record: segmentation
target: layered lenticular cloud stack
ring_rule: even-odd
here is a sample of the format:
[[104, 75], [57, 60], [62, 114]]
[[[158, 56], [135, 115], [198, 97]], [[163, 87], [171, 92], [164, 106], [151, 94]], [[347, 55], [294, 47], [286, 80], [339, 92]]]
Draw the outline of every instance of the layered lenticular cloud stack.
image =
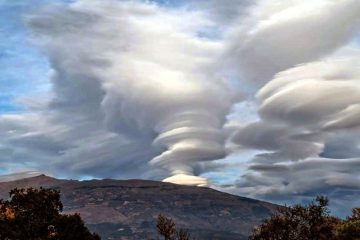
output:
[[[359, 191], [357, 172], [360, 166], [359, 134], [360, 112], [360, 57], [358, 32], [360, 24], [360, 2], [356, 0], [320, 0], [306, 1], [264, 0], [254, 1], [228, 0], [225, 6], [223, 1], [181, 1], [175, 6], [148, 1], [79, 0], [72, 3], [44, 6], [43, 10], [24, 16], [31, 33], [32, 41], [48, 59], [51, 88], [47, 97], [26, 102], [28, 112], [2, 115], [0, 121], [1, 149], [12, 153], [1, 159], [15, 168], [19, 165], [60, 175], [131, 178], [135, 177], [152, 178], [183, 184], [205, 186], [211, 184], [229, 191], [265, 198], [281, 200], [296, 196], [307, 198], [317, 193], [329, 194], [345, 202]], [[249, 117], [237, 108], [242, 101], [248, 103], [258, 111]]]

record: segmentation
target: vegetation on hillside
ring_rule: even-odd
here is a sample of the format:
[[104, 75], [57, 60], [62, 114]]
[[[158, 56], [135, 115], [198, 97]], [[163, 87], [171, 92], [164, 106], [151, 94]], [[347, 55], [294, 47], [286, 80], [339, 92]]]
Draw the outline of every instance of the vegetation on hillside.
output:
[[[297, 205], [281, 208], [274, 214], [267, 219], [260, 225], [254, 228], [249, 240], [360, 240], [360, 208], [354, 208], [351, 215], [345, 219], [341, 219], [331, 215], [328, 206], [329, 202], [327, 198], [319, 196], [316, 200], [307, 205]], [[175, 222], [171, 219], [167, 218], [162, 215], [158, 216], [157, 230], [163, 240], [190, 240], [190, 234], [183, 230], [177, 231]]]
[[[41, 188], [39, 189], [30, 188], [26, 189], [14, 189], [10, 191], [10, 197], [8, 201], [0, 200], [0, 240], [86, 240], [100, 240], [99, 236], [89, 231], [81, 218], [78, 214], [69, 215], [65, 214], [61, 214], [63, 206], [60, 200], [60, 194], [58, 190]], [[331, 215], [328, 206], [328, 199], [320, 196], [314, 201], [307, 205], [296, 205], [288, 207], [279, 208], [278, 212], [263, 221], [264, 222], [255, 228], [248, 240], [356, 240], [360, 240], [360, 208], [353, 209], [352, 215], [345, 219], [341, 219]], [[174, 221], [162, 215], [158, 215], [156, 228], [159, 235], [156, 239], [173, 240], [191, 240], [190, 235], [186, 230], [180, 229], [178, 230]], [[152, 237], [147, 240], [154, 240]]]
[[353, 214], [344, 220], [338, 218], [331, 215], [328, 206], [329, 202], [327, 198], [319, 196], [315, 201], [305, 206], [299, 205], [279, 209], [278, 212], [267, 219], [259, 226], [254, 229], [251, 236], [248, 238], [251, 240], [332, 240], [360, 240], [360, 208], [353, 209]]
[[56, 240], [101, 240], [97, 234], [91, 234], [78, 214], [71, 215], [61, 214], [63, 206], [60, 200], [60, 194], [58, 190], [41, 188], [39, 189], [29, 188], [27, 189], [15, 189], [10, 191], [10, 200], [0, 200], [0, 240], [43, 240], [47, 239]]

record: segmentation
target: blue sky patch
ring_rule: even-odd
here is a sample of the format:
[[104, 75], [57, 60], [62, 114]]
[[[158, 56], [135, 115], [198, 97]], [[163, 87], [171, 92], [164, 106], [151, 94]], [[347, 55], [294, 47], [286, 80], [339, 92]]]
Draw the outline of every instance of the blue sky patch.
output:
[[40, 6], [45, 1], [35, 0], [31, 1], [0, 1], [0, 69], [1, 73], [0, 78], [0, 113], [19, 111], [23, 109], [16, 101], [18, 97], [38, 94], [49, 89], [49, 81], [48, 77], [49, 65], [46, 57], [41, 54], [28, 40], [30, 34], [25, 25], [24, 16]]

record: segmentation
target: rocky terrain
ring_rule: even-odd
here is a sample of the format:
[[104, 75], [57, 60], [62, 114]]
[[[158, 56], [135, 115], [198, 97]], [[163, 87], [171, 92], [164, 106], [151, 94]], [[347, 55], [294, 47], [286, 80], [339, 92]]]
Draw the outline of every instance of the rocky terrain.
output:
[[155, 236], [156, 217], [160, 213], [173, 218], [180, 227], [188, 229], [193, 237], [200, 240], [209, 240], [213, 239], [222, 240], [238, 240], [245, 239], [252, 227], [258, 223], [276, 209], [276, 205], [247, 198], [232, 195], [214, 190], [209, 188], [185, 186], [146, 180], [96, 180], [84, 181], [56, 179], [43, 175], [7, 182], [0, 182], [0, 198], [7, 199], [9, 190], [16, 187], [20, 188], [33, 187], [51, 187], [61, 191], [65, 213], [80, 213], [90, 229], [100, 234], [104, 240], [108, 239], [119, 240], [134, 240], [145, 239], [150, 236]]

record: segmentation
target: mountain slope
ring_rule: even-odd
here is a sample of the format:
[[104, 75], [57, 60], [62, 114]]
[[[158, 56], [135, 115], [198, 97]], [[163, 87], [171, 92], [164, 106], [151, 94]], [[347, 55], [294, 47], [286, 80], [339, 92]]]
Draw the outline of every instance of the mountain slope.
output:
[[0, 198], [7, 198], [9, 190], [16, 187], [20, 188], [33, 187], [51, 187], [61, 191], [65, 213], [80, 213], [90, 229], [99, 233], [103, 239], [126, 240], [145, 239], [150, 236], [155, 236], [156, 216], [161, 213], [174, 219], [179, 227], [188, 229], [196, 239], [217, 239], [221, 240], [244, 239], [253, 226], [257, 224], [275, 210], [277, 206], [269, 203], [227, 194], [208, 188], [192, 187], [154, 181], [142, 180], [112, 180], [108, 179], [102, 180], [79, 181], [73, 180], [60, 180], [43, 175], [7, 182], [0, 182]]

